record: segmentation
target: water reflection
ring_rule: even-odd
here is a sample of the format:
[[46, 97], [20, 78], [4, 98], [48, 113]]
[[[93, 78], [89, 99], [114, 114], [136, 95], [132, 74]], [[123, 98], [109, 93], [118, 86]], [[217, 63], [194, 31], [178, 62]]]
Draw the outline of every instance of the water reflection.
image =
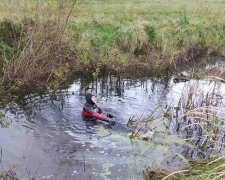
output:
[[[5, 156], [9, 164], [13, 162], [9, 155], [13, 154], [16, 156], [28, 156], [26, 164], [29, 168], [34, 169], [37, 163], [46, 164], [40, 166], [39, 172], [40, 172], [39, 178], [48, 177], [55, 179], [71, 179], [78, 178], [87, 179], [91, 177], [97, 180], [103, 171], [110, 170], [112, 174], [111, 179], [135, 177], [140, 178], [140, 172], [147, 167], [155, 168], [162, 167], [166, 168], [179, 169], [186, 165], [184, 159], [187, 158], [206, 158], [208, 153], [216, 147], [210, 148], [206, 142], [210, 140], [204, 138], [205, 127], [210, 130], [208, 125], [206, 126], [204, 122], [196, 124], [203, 116], [198, 117], [191, 111], [192, 114], [186, 115], [191, 110], [205, 106], [213, 106], [222, 107], [223, 100], [221, 84], [205, 83], [201, 82], [194, 86], [197, 81], [174, 83], [172, 78], [167, 77], [161, 78], [154, 78], [128, 79], [112, 76], [94, 79], [77, 78], [69, 88], [41, 94], [29, 95], [19, 100], [15, 106], [8, 106], [10, 114], [14, 114], [12, 118], [15, 125], [9, 128], [5, 131], [0, 128], [0, 141], [6, 152]], [[98, 105], [106, 112], [113, 114], [116, 118], [117, 123], [116, 126], [110, 127], [106, 124], [99, 122], [86, 122], [82, 120], [81, 115], [82, 107], [85, 102], [84, 94], [87, 90], [97, 94], [98, 100]], [[142, 133], [149, 129], [153, 132], [153, 136], [150, 141], [144, 141], [140, 140], [140, 136], [134, 139], [128, 138], [132, 131], [137, 130], [137, 134]], [[13, 143], [20, 140], [16, 136], [10, 138], [12, 131], [22, 135], [23, 139], [20, 145], [31, 147], [26, 149], [22, 149], [16, 152]], [[209, 113], [210, 109], [204, 109], [205, 117], [209, 119], [218, 120], [217, 116], [224, 117], [217, 112], [210, 115]], [[224, 135], [223, 128], [216, 129], [220, 132], [220, 136], [216, 136], [217, 141], [221, 147], [224, 141]], [[20, 114], [24, 117], [23, 126], [27, 131], [15, 130], [19, 125], [14, 122], [16, 120], [21, 122]], [[25, 173], [22, 168], [18, 170], [20, 177], [25, 177]], [[127, 122], [133, 117], [134, 122], [127, 128]], [[208, 149], [207, 153], [200, 153], [206, 149]], [[34, 153], [42, 157], [40, 160]], [[199, 91], [192, 91], [193, 87]], [[210, 101], [205, 97], [212, 97]], [[201, 87], [203, 93], [193, 93], [200, 92]], [[32, 166], [33, 161], [38, 162]]]
[[173, 105], [170, 110], [171, 117], [169, 122], [170, 132], [176, 134], [189, 142], [193, 145], [193, 148], [186, 147], [182, 149], [182, 153], [185, 157], [190, 158], [207, 159], [214, 156], [220, 154], [224, 146], [224, 120], [225, 116], [224, 111], [224, 99], [225, 95], [224, 92], [225, 86], [222, 82], [218, 81], [202, 80], [201, 81], [191, 80], [190, 82], [182, 83], [173, 86], [173, 90], [168, 95], [168, 101], [173, 100]]

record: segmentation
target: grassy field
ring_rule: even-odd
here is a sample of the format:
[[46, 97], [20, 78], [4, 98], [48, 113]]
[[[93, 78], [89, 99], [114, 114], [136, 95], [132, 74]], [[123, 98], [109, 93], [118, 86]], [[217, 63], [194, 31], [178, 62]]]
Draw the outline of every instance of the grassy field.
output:
[[[82, 1], [76, 5], [77, 9], [73, 12], [78, 15], [79, 19], [86, 21], [93, 18], [105, 20], [110, 19], [114, 20], [118, 22], [127, 22], [125, 21], [133, 22], [139, 20], [151, 21], [155, 22], [159, 24], [169, 24], [168, 20], [172, 20], [179, 19], [181, 11], [185, 9], [189, 15], [192, 20], [197, 20], [198, 22], [206, 20], [207, 22], [209, 19], [209, 11], [220, 14], [220, 15], [224, 15], [224, 9], [225, 5], [223, 0], [213, 0], [209, 1], [199, 0], [138, 0], [97, 0], [99, 1], [94, 0], [86, 1]], [[213, 20], [222, 22], [224, 19], [217, 18]]]
[[83, 1], [78, 3], [74, 10], [69, 27], [70, 32], [75, 36], [78, 44], [77, 54], [79, 59], [85, 62], [91, 59], [92, 55], [89, 50], [94, 48], [94, 52], [98, 54], [97, 58], [104, 64], [112, 62], [112, 59], [119, 59], [118, 63], [122, 62], [123, 65], [129, 64], [133, 58], [138, 59], [138, 62], [142, 61], [146, 62], [153, 69], [161, 69], [160, 66], [166, 67], [184, 60], [189, 61], [190, 59], [194, 60], [201, 56], [214, 55], [225, 55], [225, 2], [216, 0], [212, 1], [172, 0], [174, 1], [160, 0], [147, 0], [143, 1], [125, 0], [107, 0], [103, 1]]
[[[34, 0], [0, 0], [0, 19], [8, 18], [15, 23], [24, 23], [24, 19], [30, 18], [35, 22], [41, 23], [54, 21], [55, 25], [67, 20], [67, 16], [71, 15], [67, 24], [66, 34], [63, 38], [66, 42], [69, 53], [65, 56], [76, 61], [75, 65], [79, 64], [79, 68], [74, 68], [94, 73], [95, 75], [100, 74], [104, 71], [118, 73], [123, 72], [128, 70], [139, 71], [138, 69], [144, 70], [157, 75], [169, 74], [173, 72], [181, 65], [183, 66], [187, 65], [191, 62], [197, 62], [210, 56], [225, 56], [225, 3], [221, 0], [210, 0], [206, 1], [200, 0], [104, 0], [83, 0], [77, 1], [71, 13], [70, 10], [74, 1], [70, 0], [61, 1], [51, 0], [40, 1]], [[3, 48], [1, 51], [4, 57], [13, 57], [15, 50], [11, 50], [11, 55], [8, 55]], [[53, 74], [51, 70], [49, 76]], [[7, 34], [4, 30], [3, 34]], [[6, 60], [10, 62], [10, 58]], [[62, 74], [57, 72], [54, 74]], [[19, 59], [15, 57], [12, 59]]]

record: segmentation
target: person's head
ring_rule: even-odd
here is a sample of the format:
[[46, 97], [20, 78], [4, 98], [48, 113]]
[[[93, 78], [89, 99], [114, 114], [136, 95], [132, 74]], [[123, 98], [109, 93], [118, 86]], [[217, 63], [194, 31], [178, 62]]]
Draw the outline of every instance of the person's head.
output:
[[96, 101], [96, 96], [95, 95], [91, 93], [87, 93], [86, 96], [86, 102], [90, 104], [94, 104], [93, 105], [95, 104], [97, 100]]

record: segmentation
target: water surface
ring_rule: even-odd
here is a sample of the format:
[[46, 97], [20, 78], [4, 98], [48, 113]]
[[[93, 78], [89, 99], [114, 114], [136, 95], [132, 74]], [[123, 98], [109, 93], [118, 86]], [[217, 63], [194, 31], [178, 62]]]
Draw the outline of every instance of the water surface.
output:
[[[57, 180], [68, 179], [142, 179], [142, 171], [147, 168], [164, 168], [172, 170], [176, 170], [184, 167], [186, 163], [182, 157], [183, 147], [182, 141], [176, 135], [185, 134], [182, 130], [176, 132], [176, 120], [166, 121], [163, 117], [169, 106], [173, 108], [178, 106], [179, 101], [189, 82], [174, 83], [172, 78], [157, 78], [123, 79], [111, 76], [109, 77], [87, 81], [82, 78], [77, 79], [66, 89], [39, 96], [38, 95], [28, 96], [18, 103], [11, 103], [6, 107], [1, 110], [5, 120], [11, 124], [6, 128], [0, 128], [0, 146], [3, 152], [2, 161], [3, 169], [13, 168], [20, 178], [28, 179], [28, 177], [34, 177], [38, 179], [52, 179]], [[85, 98], [84, 94], [87, 87], [98, 96], [98, 105], [102, 108], [104, 112], [113, 114], [117, 123], [113, 128], [108, 125], [103, 123], [89, 123], [82, 120], [81, 115], [82, 107], [85, 102]], [[127, 127], [127, 123], [130, 118], [138, 119], [150, 116], [154, 117], [149, 126], [157, 129], [153, 139], [149, 141], [145, 141], [138, 139], [129, 139], [132, 129]], [[203, 84], [210, 89], [210, 82]], [[181, 156], [177, 156], [180, 152]]]

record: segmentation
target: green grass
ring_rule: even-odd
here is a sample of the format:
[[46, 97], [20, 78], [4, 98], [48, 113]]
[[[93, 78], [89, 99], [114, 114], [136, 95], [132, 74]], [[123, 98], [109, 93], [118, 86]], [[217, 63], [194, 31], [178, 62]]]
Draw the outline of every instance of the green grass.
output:
[[[200, 21], [204, 20], [208, 22], [209, 16], [207, 17], [205, 13], [209, 11], [213, 13], [224, 14], [224, 9], [225, 5], [222, 1], [214, 0], [216, 1], [211, 1], [195, 0], [197, 1], [189, 0], [142, 0], [138, 1], [130, 0], [110, 0], [98, 1], [82, 1], [77, 5], [77, 9], [75, 9], [74, 13], [78, 19], [81, 19], [85, 21], [88, 21], [93, 18], [100, 19], [103, 21], [113, 20], [118, 22], [123, 23], [127, 21], [132, 22], [139, 20], [152, 21], [156, 22], [161, 25], [169, 23], [168, 20], [179, 19], [181, 11], [186, 8], [187, 13], [190, 17], [191, 20], [195, 20]], [[222, 18], [217, 18], [213, 20], [222, 22]]]
[[[139, 54], [139, 49], [145, 49], [145, 46], [153, 45], [156, 51], [164, 56], [168, 59], [175, 53], [183, 53], [183, 50], [201, 44], [205, 48], [209, 49], [208, 53], [224, 54], [224, 43], [225, 37], [224, 33], [225, 21], [225, 3], [221, 0], [212, 0], [210, 1], [198, 0], [113, 0], [89, 0], [85, 1], [78, 1], [71, 16], [69, 30], [73, 34], [77, 44], [84, 44], [84, 41], [89, 44], [89, 48], [85, 47], [82, 51], [89, 51], [94, 48], [97, 54], [102, 57], [101, 53], [105, 54], [108, 49], [116, 49], [120, 54], [133, 53], [144, 55], [142, 50]], [[20, 19], [24, 16], [29, 16], [34, 17], [33, 13], [36, 9], [36, 0], [12, 1], [6, 4], [4, 0], [0, 0], [0, 17], [11, 17]], [[51, 8], [55, 6], [55, 0], [46, 0], [39, 3], [46, 7]], [[152, 51], [145, 51], [144, 54], [149, 55]], [[47, 13], [45, 12], [40, 14], [44, 17]], [[68, 6], [70, 5], [68, 0]]]
[[[128, 67], [141, 67], [155, 73], [162, 74], [173, 72], [177, 65], [187, 63], [191, 60], [197, 61], [203, 57], [214, 55], [218, 56], [225, 55], [225, 3], [221, 0], [138, 0], [79, 0], [73, 10], [67, 28], [67, 33], [71, 45], [70, 50], [74, 53], [79, 64], [89, 71], [101, 72], [103, 70], [116, 72], [120, 72], [129, 69]], [[0, 0], [0, 18], [9, 18], [18, 23], [25, 18], [31, 18], [38, 22], [54, 19], [54, 16], [59, 19], [64, 16], [57, 7], [57, 0], [46, 0], [42, 1], [32, 0]], [[64, 9], [71, 7], [72, 0], [64, 0]], [[51, 12], [55, 12], [53, 18]]]
[[[211, 54], [224, 55], [225, 37], [224, 29], [225, 25], [225, 2], [217, 0], [211, 1], [196, 0], [198, 1], [188, 0], [175, 0], [171, 1], [161, 0], [145, 0], [141, 1], [129, 0], [92, 0], [90, 1], [80, 1], [75, 8], [70, 23], [70, 29], [79, 41], [77, 42], [83, 44], [83, 36], [88, 33], [89, 40], [86, 37], [85, 41], [90, 41], [90, 47], [85, 50], [90, 52], [90, 48], [95, 48], [100, 57], [102, 57], [101, 53], [108, 49], [115, 49], [121, 54], [127, 55], [127, 53], [143, 57], [144, 54], [147, 58], [153, 54], [164, 59], [162, 61], [168, 61], [175, 53], [182, 58], [188, 56], [192, 56], [192, 54], [187, 54], [194, 48], [201, 50], [206, 49], [206, 55]], [[130, 56], [126, 56], [128, 62]]]

